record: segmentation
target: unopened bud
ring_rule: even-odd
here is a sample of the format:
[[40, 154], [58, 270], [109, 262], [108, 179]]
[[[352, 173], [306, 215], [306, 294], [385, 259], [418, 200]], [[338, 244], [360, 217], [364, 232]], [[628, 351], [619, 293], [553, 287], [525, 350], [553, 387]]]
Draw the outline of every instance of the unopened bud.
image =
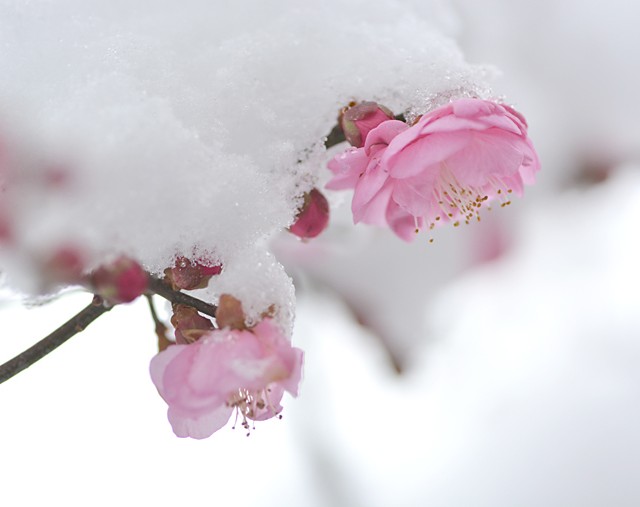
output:
[[289, 228], [290, 232], [303, 239], [316, 237], [327, 227], [329, 220], [329, 205], [327, 200], [321, 192], [314, 187], [310, 192], [304, 194], [303, 199], [303, 204], [299, 210], [294, 222]]
[[200, 315], [194, 308], [183, 305], [173, 305], [173, 314], [171, 322], [175, 329], [176, 344], [189, 344], [195, 342], [205, 334], [214, 329], [213, 323], [208, 319]]
[[245, 320], [245, 315], [240, 301], [234, 297], [228, 294], [222, 294], [219, 299], [218, 306], [216, 312], [216, 320], [219, 327], [240, 330], [246, 329]]
[[394, 119], [393, 113], [386, 107], [374, 102], [362, 102], [344, 110], [339, 117], [339, 122], [347, 141], [353, 146], [360, 148], [364, 145], [368, 133], [382, 123], [389, 120]]
[[106, 300], [113, 304], [131, 302], [139, 296], [146, 290], [147, 284], [147, 275], [140, 265], [135, 261], [127, 257], [122, 256], [111, 263], [107, 265], [102, 266], [93, 272], [91, 276], [91, 281], [95, 291]]
[[165, 269], [165, 275], [174, 288], [178, 290], [191, 290], [205, 288], [208, 284], [211, 277], [221, 273], [222, 269], [222, 265], [206, 266], [197, 261], [193, 262], [185, 257], [177, 257], [174, 267]]

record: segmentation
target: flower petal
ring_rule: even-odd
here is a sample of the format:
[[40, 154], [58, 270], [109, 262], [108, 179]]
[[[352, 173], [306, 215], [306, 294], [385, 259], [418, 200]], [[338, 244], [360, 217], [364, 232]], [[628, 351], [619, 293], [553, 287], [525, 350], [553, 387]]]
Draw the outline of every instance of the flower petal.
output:
[[204, 413], [197, 417], [190, 417], [181, 413], [173, 407], [170, 406], [168, 410], [168, 419], [176, 436], [184, 438], [189, 437], [197, 439], [201, 439], [209, 437], [216, 431], [224, 426], [228, 421], [233, 411], [230, 406], [222, 405], [215, 409]]

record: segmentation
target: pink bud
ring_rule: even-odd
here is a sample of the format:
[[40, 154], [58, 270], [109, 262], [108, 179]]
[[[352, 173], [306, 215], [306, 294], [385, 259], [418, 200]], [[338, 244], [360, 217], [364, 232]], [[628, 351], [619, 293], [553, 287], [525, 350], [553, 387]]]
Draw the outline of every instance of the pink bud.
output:
[[389, 120], [394, 119], [393, 113], [387, 108], [374, 102], [362, 102], [346, 109], [341, 114], [339, 120], [340, 125], [345, 135], [346, 140], [353, 146], [360, 148], [364, 145], [368, 133], [382, 123]]
[[131, 302], [139, 296], [146, 290], [147, 284], [147, 275], [140, 265], [135, 261], [127, 257], [123, 256], [107, 265], [102, 266], [93, 272], [91, 276], [91, 280], [96, 293], [104, 298], [112, 304]]
[[303, 197], [304, 199], [302, 207], [299, 210], [294, 223], [290, 226], [289, 231], [295, 235], [303, 239], [316, 237], [327, 227], [329, 220], [329, 206], [328, 202], [322, 193], [314, 187], [309, 193], [305, 193]]
[[176, 289], [181, 290], [191, 290], [203, 288], [207, 286], [209, 281], [212, 276], [220, 274], [222, 270], [222, 265], [207, 266], [203, 265], [198, 262], [193, 262], [185, 257], [177, 257], [174, 268], [166, 268], [165, 275]]

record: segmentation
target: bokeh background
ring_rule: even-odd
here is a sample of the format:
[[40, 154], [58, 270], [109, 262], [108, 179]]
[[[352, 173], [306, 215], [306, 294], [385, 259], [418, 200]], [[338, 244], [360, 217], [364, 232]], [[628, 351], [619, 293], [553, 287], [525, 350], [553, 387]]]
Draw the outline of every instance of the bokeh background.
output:
[[[118, 308], [36, 365], [0, 387], [0, 491], [5, 505], [203, 505], [333, 507], [406, 506], [635, 506], [640, 504], [640, 291], [640, 129], [636, 94], [639, 89], [640, 7], [629, 1], [456, 0], [446, 27], [472, 62], [495, 64], [503, 73], [496, 86], [526, 117], [543, 165], [538, 184], [509, 209], [493, 211], [480, 225], [438, 231], [434, 245], [419, 240], [408, 246], [385, 231], [351, 227], [347, 204], [333, 210], [332, 228], [320, 239], [304, 245], [283, 234], [272, 247], [296, 282], [298, 303], [294, 342], [306, 351], [305, 377], [299, 400], [286, 400], [283, 420], [258, 424], [250, 437], [226, 427], [206, 441], [177, 440], [165, 418], [166, 407], [148, 378], [147, 363], [156, 351], [152, 324], [144, 300]], [[0, 357], [10, 359], [88, 303], [90, 295], [74, 292], [43, 306], [26, 308], [6, 292], [2, 295]]]

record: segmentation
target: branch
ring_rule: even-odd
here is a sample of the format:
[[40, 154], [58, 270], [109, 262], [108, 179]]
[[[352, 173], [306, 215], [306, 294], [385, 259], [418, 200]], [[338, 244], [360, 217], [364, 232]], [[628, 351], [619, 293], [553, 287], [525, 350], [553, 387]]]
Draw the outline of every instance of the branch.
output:
[[82, 331], [91, 323], [104, 313], [108, 312], [112, 308], [104, 305], [102, 300], [99, 296], [94, 296], [92, 303], [86, 307], [72, 318], [39, 342], [12, 359], [0, 366], [0, 383], [4, 382], [42, 358], [54, 350], [76, 334]]
[[161, 352], [171, 345], [175, 343], [167, 338], [167, 327], [159, 318], [156, 311], [155, 306], [153, 302], [153, 296], [149, 294], [144, 294], [147, 300], [151, 315], [155, 325], [155, 331], [157, 338], [158, 342], [158, 346], [159, 352]]
[[180, 304], [189, 306], [204, 314], [214, 318], [216, 315], [217, 307], [202, 301], [194, 297], [179, 291], [173, 289], [161, 279], [149, 275], [148, 284], [149, 291], [160, 296], [174, 304]]

